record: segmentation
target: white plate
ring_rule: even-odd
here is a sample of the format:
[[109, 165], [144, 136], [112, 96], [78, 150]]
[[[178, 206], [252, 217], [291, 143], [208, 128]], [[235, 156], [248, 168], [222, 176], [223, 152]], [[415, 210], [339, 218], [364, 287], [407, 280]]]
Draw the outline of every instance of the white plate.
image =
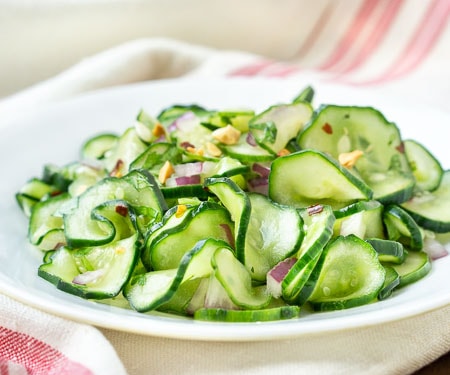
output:
[[[16, 204], [14, 194], [30, 176], [40, 176], [44, 163], [52, 162], [61, 165], [77, 158], [80, 144], [85, 139], [101, 131], [121, 131], [131, 124], [139, 109], [144, 108], [153, 115], [169, 105], [197, 103], [212, 108], [248, 107], [260, 110], [271, 104], [290, 100], [308, 83], [276, 80], [245, 80], [239, 79], [198, 81], [193, 79], [140, 84], [100, 91], [64, 102], [27, 114], [26, 109], [14, 120], [1, 124], [0, 153], [2, 175], [0, 189], [0, 291], [26, 304], [68, 319], [114, 329], [166, 337], [205, 340], [261, 340], [315, 334], [380, 324], [413, 316], [450, 304], [450, 256], [436, 261], [430, 274], [424, 279], [399, 291], [390, 299], [369, 305], [341, 311], [309, 314], [295, 320], [267, 323], [238, 324], [206, 323], [159, 314], [141, 314], [128, 310], [84, 300], [57, 290], [53, 285], [37, 277], [37, 269], [42, 256], [26, 242], [27, 221]], [[449, 160], [444, 127], [450, 123], [450, 115], [418, 105], [414, 106], [392, 99], [374, 97], [369, 93], [336, 86], [315, 85], [316, 93], [315, 103], [333, 103], [377, 106], [392, 121], [399, 125], [405, 138], [416, 138], [429, 147], [448, 169]]]

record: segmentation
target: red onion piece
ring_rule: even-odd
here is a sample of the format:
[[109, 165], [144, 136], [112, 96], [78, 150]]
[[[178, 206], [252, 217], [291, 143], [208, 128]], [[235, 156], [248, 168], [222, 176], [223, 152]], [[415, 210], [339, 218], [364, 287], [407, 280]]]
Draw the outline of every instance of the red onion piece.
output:
[[181, 186], [199, 184], [201, 183], [200, 175], [194, 175], [192, 176], [187, 176], [175, 177], [175, 181], [177, 186]]
[[275, 298], [279, 298], [282, 293], [282, 289], [281, 285], [284, 278], [291, 268], [293, 267], [297, 260], [296, 258], [288, 258], [275, 265], [267, 274], [267, 289], [270, 294]]
[[224, 231], [228, 242], [234, 249], [235, 245], [235, 240], [232, 232], [230, 227], [226, 224], [220, 224], [220, 226]]
[[201, 162], [194, 162], [190, 163], [186, 163], [182, 164], [174, 165], [175, 175], [178, 176], [189, 176], [198, 175], [202, 172], [203, 168], [203, 163]]
[[102, 269], [97, 269], [99, 270], [89, 271], [85, 272], [76, 276], [72, 281], [72, 283], [79, 285], [85, 285], [89, 283], [93, 282], [104, 275], [106, 270]]
[[259, 193], [267, 196], [268, 194], [268, 179], [263, 177], [259, 177], [261, 178], [255, 178], [248, 180], [248, 190], [251, 192]]
[[253, 136], [251, 132], [248, 132], [247, 134], [246, 141], [250, 146], [255, 147], [257, 146], [257, 144], [254, 137]]
[[268, 178], [270, 172], [270, 168], [258, 163], [254, 163], [252, 166], [252, 170], [257, 173], [262, 177]]
[[169, 132], [182, 129], [184, 127], [191, 125], [194, 120], [197, 121], [197, 119], [194, 113], [190, 111], [189, 111], [187, 112], [186, 112], [175, 120], [168, 128]]
[[424, 241], [423, 251], [427, 253], [433, 261], [434, 260], [444, 257], [448, 255], [448, 251], [444, 246], [444, 245], [434, 238], [426, 237]]

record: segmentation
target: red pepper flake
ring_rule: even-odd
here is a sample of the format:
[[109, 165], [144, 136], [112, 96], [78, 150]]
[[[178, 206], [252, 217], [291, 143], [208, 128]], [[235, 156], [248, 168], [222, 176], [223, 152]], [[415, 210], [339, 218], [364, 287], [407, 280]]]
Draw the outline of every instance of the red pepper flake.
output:
[[329, 123], [325, 123], [322, 127], [322, 129], [324, 132], [328, 134], [332, 134], [333, 132], [332, 126]]
[[195, 146], [189, 142], [187, 141], [183, 141], [185, 142], [181, 142], [180, 145], [181, 147], [186, 149], [191, 148], [195, 149]]
[[405, 153], [405, 147], [403, 142], [401, 142], [396, 148], [397, 151], [403, 154]]
[[123, 205], [116, 205], [115, 210], [115, 212], [124, 217], [128, 215], [128, 207]]
[[307, 209], [307, 211], [310, 216], [321, 213], [323, 210], [323, 206], [319, 204], [317, 204], [315, 205], [309, 206]]
[[120, 159], [118, 160], [117, 160], [116, 164], [113, 169], [110, 173], [110, 176], [117, 177], [122, 177], [122, 169], [124, 165], [124, 162]]

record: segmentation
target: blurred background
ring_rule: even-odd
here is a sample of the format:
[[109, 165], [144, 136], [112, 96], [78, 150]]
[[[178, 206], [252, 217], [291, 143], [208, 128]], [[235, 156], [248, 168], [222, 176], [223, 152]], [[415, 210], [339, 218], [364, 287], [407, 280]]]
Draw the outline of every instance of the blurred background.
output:
[[[295, 62], [303, 69], [311, 69], [330, 74], [350, 77], [358, 82], [361, 76], [367, 81], [380, 79], [387, 70], [396, 79], [414, 70], [422, 81], [435, 78], [438, 85], [449, 85], [432, 74], [440, 75], [441, 67], [449, 62], [450, 29], [447, 24], [450, 0], [208, 0], [0, 0], [0, 98], [9, 95], [54, 75], [96, 53], [135, 39], [163, 37], [214, 48], [246, 51], [274, 59]], [[421, 70], [427, 72], [421, 77]]]

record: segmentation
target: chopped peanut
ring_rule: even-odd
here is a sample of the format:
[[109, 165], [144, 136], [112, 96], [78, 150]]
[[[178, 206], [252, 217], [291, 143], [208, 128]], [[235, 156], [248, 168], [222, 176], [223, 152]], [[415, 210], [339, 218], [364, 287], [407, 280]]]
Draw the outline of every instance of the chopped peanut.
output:
[[204, 150], [201, 148], [197, 149], [194, 147], [192, 147], [188, 146], [187, 148], [186, 146], [186, 151], [193, 154], [200, 156], [203, 156], [204, 154]]
[[154, 136], [159, 138], [161, 136], [165, 134], [165, 128], [160, 124], [162, 123], [157, 122], [154, 127], [152, 131], [152, 133]]
[[284, 149], [280, 150], [277, 154], [279, 156], [285, 156], [290, 154], [290, 151], [286, 149]]
[[363, 151], [359, 150], [354, 150], [354, 151], [346, 153], [341, 153], [338, 158], [340, 164], [346, 168], [352, 168], [356, 163], [359, 158], [364, 154]]
[[208, 142], [206, 144], [206, 149], [207, 151], [211, 156], [218, 157], [222, 155], [222, 152], [214, 143]]
[[160, 170], [158, 178], [161, 184], [164, 184], [166, 181], [175, 171], [172, 165], [169, 161], [166, 161], [162, 168]]
[[179, 205], [178, 204], [177, 209], [175, 213], [175, 217], [179, 218], [184, 214], [187, 209], [187, 206], [185, 205]]
[[238, 129], [234, 128], [231, 124], [226, 126], [215, 130], [212, 133], [213, 138], [222, 143], [228, 145], [233, 145], [237, 143], [238, 143], [241, 133]]

